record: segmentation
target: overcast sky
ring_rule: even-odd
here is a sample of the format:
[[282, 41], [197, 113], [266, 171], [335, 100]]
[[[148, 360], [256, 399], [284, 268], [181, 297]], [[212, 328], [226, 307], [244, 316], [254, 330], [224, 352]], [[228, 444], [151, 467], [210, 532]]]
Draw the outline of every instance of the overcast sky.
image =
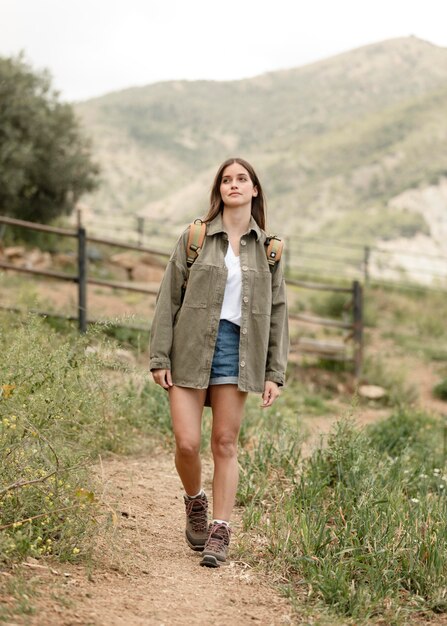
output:
[[212, 0], [0, 0], [0, 56], [9, 56], [23, 50], [28, 61], [36, 68], [48, 68], [63, 99], [81, 100], [127, 87], [174, 79], [203, 79], [230, 80], [254, 76], [268, 71], [298, 66], [364, 45], [390, 38], [414, 35], [441, 46], [447, 46], [447, 0]]

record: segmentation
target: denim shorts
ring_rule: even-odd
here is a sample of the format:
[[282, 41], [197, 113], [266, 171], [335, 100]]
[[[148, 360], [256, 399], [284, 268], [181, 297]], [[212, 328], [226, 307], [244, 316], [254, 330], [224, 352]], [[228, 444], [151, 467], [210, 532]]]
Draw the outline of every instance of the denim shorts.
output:
[[239, 326], [227, 320], [220, 320], [212, 364], [209, 385], [230, 384], [237, 384], [239, 372], [239, 350], [240, 330]]

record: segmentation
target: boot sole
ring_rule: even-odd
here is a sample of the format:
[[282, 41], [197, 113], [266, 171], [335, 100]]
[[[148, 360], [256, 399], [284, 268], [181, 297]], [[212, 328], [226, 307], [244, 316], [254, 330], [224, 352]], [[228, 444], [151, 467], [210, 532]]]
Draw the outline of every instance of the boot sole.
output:
[[203, 566], [213, 568], [217, 568], [224, 564], [224, 561], [221, 561], [214, 556], [210, 555], [205, 555], [200, 562], [200, 565]]

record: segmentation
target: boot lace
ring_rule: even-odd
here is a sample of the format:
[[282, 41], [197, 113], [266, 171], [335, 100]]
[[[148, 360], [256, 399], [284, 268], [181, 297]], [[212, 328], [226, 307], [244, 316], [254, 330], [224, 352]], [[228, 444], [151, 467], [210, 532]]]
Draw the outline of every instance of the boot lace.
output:
[[186, 502], [186, 513], [191, 524], [192, 530], [195, 532], [202, 532], [206, 531], [208, 522], [207, 517], [207, 506], [206, 502], [202, 499], [197, 498]]
[[209, 537], [206, 544], [205, 549], [210, 550], [216, 552], [223, 552], [229, 546], [230, 540], [231, 529], [226, 524], [222, 524], [216, 523], [211, 526], [209, 533]]

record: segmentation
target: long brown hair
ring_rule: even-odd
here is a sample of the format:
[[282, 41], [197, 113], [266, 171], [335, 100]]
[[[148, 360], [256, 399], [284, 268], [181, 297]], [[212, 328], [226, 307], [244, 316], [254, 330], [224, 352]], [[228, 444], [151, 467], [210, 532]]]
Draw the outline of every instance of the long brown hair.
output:
[[227, 159], [219, 168], [215, 177], [212, 187], [210, 197], [210, 207], [203, 221], [208, 222], [212, 221], [222, 211], [224, 206], [220, 192], [220, 188], [224, 170], [230, 165], [237, 163], [246, 169], [254, 186], [256, 186], [258, 193], [256, 197], [252, 197], [251, 214], [260, 228], [265, 231], [266, 223], [266, 203], [262, 188], [258, 177], [254, 169], [248, 162], [241, 158], [236, 157]]

